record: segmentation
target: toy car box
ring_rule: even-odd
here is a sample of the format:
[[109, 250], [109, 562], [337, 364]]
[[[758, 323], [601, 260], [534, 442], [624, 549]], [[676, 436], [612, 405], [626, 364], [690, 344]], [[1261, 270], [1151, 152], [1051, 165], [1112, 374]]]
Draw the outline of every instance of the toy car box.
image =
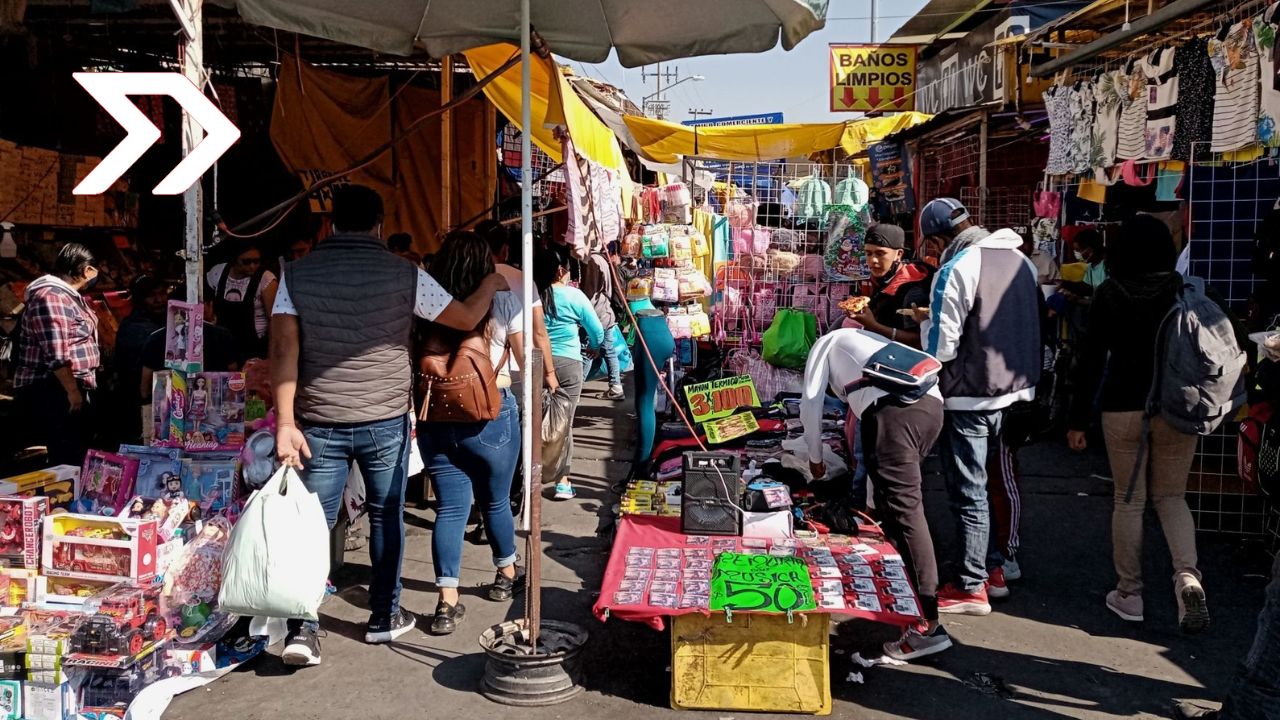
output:
[[50, 509], [68, 509], [75, 496], [75, 485], [81, 473], [81, 468], [67, 465], [61, 465], [0, 480], [0, 494], [24, 496], [48, 496]]
[[79, 660], [81, 655], [100, 656], [131, 659], [139, 656], [148, 647], [168, 638], [167, 622], [159, 610], [159, 588], [153, 585], [145, 587], [131, 587], [122, 585], [111, 589], [97, 599], [98, 609], [78, 625], [69, 638], [69, 661]]
[[159, 535], [156, 521], [152, 519], [131, 519], [109, 518], [91, 515], [59, 514], [45, 517], [41, 568], [47, 576], [102, 581], [148, 582], [155, 577]]
[[36, 569], [14, 568], [0, 568], [0, 607], [11, 608], [21, 608], [26, 602], [37, 602], [41, 589], [41, 579]]
[[13, 495], [0, 496], [0, 562], [12, 567], [27, 568], [38, 568], [40, 560], [39, 550], [42, 531], [42, 520], [48, 513], [49, 502], [47, 497], [25, 497]]
[[202, 643], [194, 645], [173, 645], [166, 648], [165, 653], [165, 658], [167, 665], [178, 669], [181, 674], [187, 675], [213, 671], [217, 669], [217, 643]]

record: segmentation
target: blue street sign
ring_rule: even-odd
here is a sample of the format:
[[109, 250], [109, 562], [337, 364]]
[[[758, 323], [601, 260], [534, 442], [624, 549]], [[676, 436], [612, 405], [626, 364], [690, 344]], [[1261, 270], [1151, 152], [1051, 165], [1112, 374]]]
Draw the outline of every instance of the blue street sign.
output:
[[773, 113], [768, 113], [716, 118], [710, 118], [694, 120], [684, 120], [681, 124], [688, 126], [714, 126], [737, 125], [765, 125], [780, 124], [784, 123], [782, 111]]

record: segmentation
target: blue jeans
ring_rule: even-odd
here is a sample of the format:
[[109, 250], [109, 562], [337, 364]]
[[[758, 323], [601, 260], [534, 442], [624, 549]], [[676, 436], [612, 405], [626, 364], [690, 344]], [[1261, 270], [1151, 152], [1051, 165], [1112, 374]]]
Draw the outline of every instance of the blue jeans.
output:
[[621, 385], [621, 370], [618, 347], [613, 341], [613, 329], [616, 325], [605, 329], [604, 338], [601, 349], [608, 375], [608, 383], [612, 387]]
[[1265, 604], [1258, 618], [1257, 629], [1252, 646], [1238, 672], [1222, 709], [1221, 720], [1267, 720], [1274, 717], [1275, 708], [1280, 707], [1280, 555], [1273, 561], [1272, 578], [1265, 591]]
[[459, 584], [465, 529], [474, 494], [482, 511], [495, 566], [501, 568], [513, 565], [517, 560], [510, 492], [513, 475], [520, 456], [520, 428], [517, 402], [510, 390], [502, 390], [502, 410], [494, 421], [474, 423], [430, 423], [419, 427], [418, 438], [427, 473], [431, 479], [437, 500], [436, 518], [432, 540], [433, 559], [437, 588], [458, 588]]
[[369, 608], [373, 615], [393, 615], [399, 608], [404, 540], [404, 497], [408, 467], [410, 426], [407, 415], [387, 420], [345, 427], [308, 427], [303, 430], [311, 453], [311, 459], [304, 459], [303, 481], [307, 488], [318, 495], [331, 530], [335, 526], [352, 462], [357, 464], [365, 481], [367, 510], [370, 528], [369, 547], [373, 577], [369, 589]]
[[960, 550], [959, 588], [970, 593], [983, 588], [988, 578], [990, 543], [990, 512], [987, 491], [986, 465], [989, 454], [996, 450], [995, 438], [1000, 434], [1003, 411], [960, 411], [946, 410], [940, 453], [951, 509], [956, 520], [957, 546]]

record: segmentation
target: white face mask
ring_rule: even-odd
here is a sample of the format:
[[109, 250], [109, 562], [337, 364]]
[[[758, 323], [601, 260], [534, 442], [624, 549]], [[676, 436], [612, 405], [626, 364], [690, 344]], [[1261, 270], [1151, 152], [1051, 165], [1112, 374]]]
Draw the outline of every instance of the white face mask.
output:
[[1085, 262], [1085, 257], [1081, 251], [1075, 251], [1074, 254], [1075, 259], [1079, 262]]

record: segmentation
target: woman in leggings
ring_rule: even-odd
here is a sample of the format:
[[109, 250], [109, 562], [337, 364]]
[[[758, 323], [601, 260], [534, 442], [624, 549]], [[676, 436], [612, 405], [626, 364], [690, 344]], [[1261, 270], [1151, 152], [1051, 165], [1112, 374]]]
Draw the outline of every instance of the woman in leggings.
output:
[[591, 302], [583, 292], [567, 284], [570, 277], [567, 249], [552, 247], [539, 254], [534, 263], [534, 278], [543, 302], [545, 323], [550, 341], [555, 369], [561, 388], [568, 393], [572, 401], [569, 434], [565, 444], [565, 474], [556, 481], [554, 499], [565, 500], [575, 498], [576, 492], [568, 474], [573, 451], [572, 424], [580, 398], [584, 376], [584, 366], [580, 331], [585, 331], [587, 343], [592, 349], [599, 348], [604, 340], [604, 331]]

